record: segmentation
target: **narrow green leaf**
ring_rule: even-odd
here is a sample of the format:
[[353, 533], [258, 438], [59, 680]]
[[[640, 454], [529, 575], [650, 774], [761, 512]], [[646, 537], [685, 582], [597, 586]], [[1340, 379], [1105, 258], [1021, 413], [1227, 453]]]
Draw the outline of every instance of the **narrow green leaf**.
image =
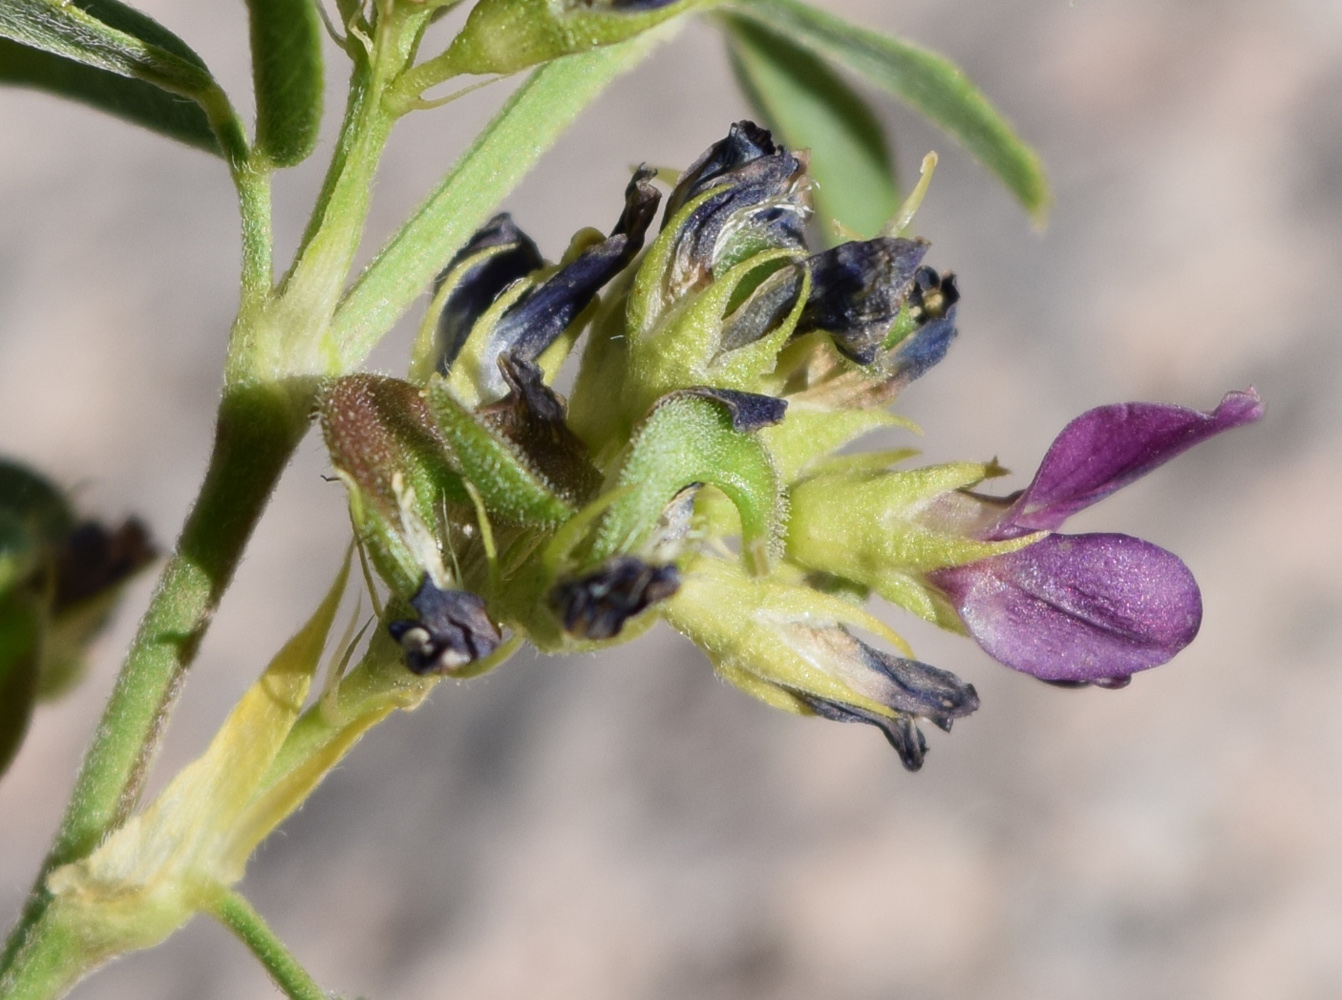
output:
[[189, 145], [221, 155], [221, 149], [204, 111], [195, 102], [168, 92], [152, 84], [86, 65], [4, 39], [0, 39], [0, 83], [33, 88], [85, 104]]
[[301, 161], [312, 152], [318, 138], [323, 104], [322, 28], [314, 0], [248, 0], [253, 73], [257, 110], [256, 145], [275, 166], [291, 166]]
[[810, 149], [810, 174], [819, 182], [814, 195], [823, 236], [833, 242], [834, 236], [829, 222], [835, 221], [866, 238], [875, 236], [896, 210], [898, 202], [895, 174], [881, 125], [865, 101], [820, 58], [786, 38], [740, 17], [726, 18], [732, 60], [739, 82], [770, 128], [790, 147]]
[[384, 247], [347, 294], [332, 323], [331, 342], [339, 352], [342, 370], [352, 370], [411, 303], [429, 288], [432, 279], [579, 114], [616, 76], [632, 68], [666, 35], [664, 30], [651, 30], [626, 42], [558, 59], [533, 72], [413, 216]]
[[1049, 198], [1047, 183], [1039, 158], [959, 68], [941, 55], [848, 23], [797, 0], [739, 0], [730, 8], [773, 32], [782, 33], [813, 52], [888, 89], [961, 141], [971, 153], [998, 176], [1038, 221], [1045, 215]]
[[58, 0], [5, 0], [0, 5], [0, 37], [123, 76], [148, 81], [170, 91], [194, 97], [214, 88], [214, 81], [200, 59], [181, 40], [149, 18], [115, 0], [85, 0], [63, 3]]

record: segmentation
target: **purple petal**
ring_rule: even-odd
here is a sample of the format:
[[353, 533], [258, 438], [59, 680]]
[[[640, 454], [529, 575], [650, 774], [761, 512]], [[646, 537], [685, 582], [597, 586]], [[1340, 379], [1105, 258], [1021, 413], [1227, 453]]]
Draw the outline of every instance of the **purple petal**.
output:
[[1111, 683], [1135, 672], [1164, 663], [1193, 639], [1201, 622], [1201, 599], [1197, 585], [1187, 567], [1174, 555], [1148, 542], [1121, 534], [1053, 535], [1023, 549], [931, 574], [932, 580], [950, 596], [968, 630], [990, 656], [1011, 667], [1048, 681]]
[[1170, 404], [1136, 403], [1117, 404], [1093, 409], [1073, 420], [1054, 440], [1033, 479], [989, 537], [997, 539], [1017, 536], [1033, 530], [1056, 530], [1069, 516], [1111, 494], [1198, 443], [1218, 433], [1260, 419], [1264, 411], [1256, 391], [1229, 392], [1211, 414]]

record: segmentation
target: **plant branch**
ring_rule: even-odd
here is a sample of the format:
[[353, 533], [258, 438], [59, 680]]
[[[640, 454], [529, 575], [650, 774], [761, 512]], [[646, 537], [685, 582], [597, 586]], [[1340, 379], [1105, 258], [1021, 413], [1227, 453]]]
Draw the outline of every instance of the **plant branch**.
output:
[[265, 968], [278, 987], [293, 1000], [329, 1000], [330, 995], [322, 989], [274, 933], [261, 916], [242, 895], [232, 890], [220, 895], [211, 908], [212, 914], [241, 940]]
[[119, 675], [82, 766], [65, 815], [18, 926], [13, 931], [0, 964], [0, 972], [14, 961], [52, 899], [44, 880], [55, 867], [86, 855], [108, 831], [122, 823], [134, 806], [149, 765], [161, 739], [169, 710], [221, 597], [232, 578], [244, 548], [283, 469], [306, 428], [313, 386], [230, 386], [221, 403], [212, 460], [198, 499], [185, 525], [175, 553], [170, 558]]

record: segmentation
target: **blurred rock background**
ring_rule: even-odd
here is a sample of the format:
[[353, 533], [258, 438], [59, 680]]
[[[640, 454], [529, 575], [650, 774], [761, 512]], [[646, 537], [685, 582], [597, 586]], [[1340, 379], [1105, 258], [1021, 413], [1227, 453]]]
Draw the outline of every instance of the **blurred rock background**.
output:
[[[1330, 998], [1342, 995], [1342, 517], [1342, 336], [1342, 8], [1333, 0], [1081, 0], [1077, 3], [833, 0], [832, 9], [939, 49], [960, 63], [1041, 150], [1055, 186], [1050, 227], [1038, 234], [993, 180], [910, 113], [878, 97], [907, 177], [929, 147], [943, 157], [918, 225], [964, 289], [960, 339], [946, 362], [904, 396], [931, 460], [998, 457], [1026, 479], [1056, 431], [1081, 409], [1121, 399], [1170, 400], [1209, 409], [1226, 389], [1256, 384], [1270, 406], [1265, 423], [1211, 442], [1072, 523], [1079, 530], [1124, 530], [1178, 551], [1203, 583], [1206, 612], [1201, 638], [1175, 661], [1120, 692], [1055, 690], [993, 664], [970, 643], [900, 621], [922, 657], [974, 681], [984, 706], [949, 737], [934, 732], [927, 767], [909, 776], [874, 730], [779, 715], [717, 682], [696, 651], [667, 631], [603, 657], [518, 660], [376, 730], [257, 857], [244, 888], [325, 986], [374, 998], [1013, 1000]], [[106, 518], [139, 511], [165, 542], [174, 537], [203, 470], [234, 293], [238, 245], [231, 188], [217, 161], [39, 94], [4, 92], [0, 110], [0, 450], [48, 469]], [[630, 164], [684, 165], [746, 113], [714, 31], [697, 23], [594, 106], [507, 204], [552, 257], [580, 225], [613, 223]], [[232, 702], [326, 586], [347, 539], [343, 495], [311, 438], [285, 479], [189, 680], [154, 785], [204, 746]], [[0, 784], [0, 913], [14, 914], [43, 852], [151, 581], [139, 581], [75, 696], [41, 711], [16, 767]], [[78, 988], [75, 997], [219, 1000], [270, 995], [266, 978], [228, 933], [201, 917], [161, 949], [123, 959]], [[394, 141], [377, 192], [371, 247], [414, 205], [502, 98], [504, 84], [410, 121]], [[141, 6], [193, 43], [236, 96], [248, 91], [242, 6], [213, 0], [143, 0]], [[280, 178], [276, 198], [280, 259], [296, 244], [322, 156]], [[373, 366], [401, 371], [407, 337], [380, 348]], [[342, 70], [332, 54], [330, 108], [339, 109]]]

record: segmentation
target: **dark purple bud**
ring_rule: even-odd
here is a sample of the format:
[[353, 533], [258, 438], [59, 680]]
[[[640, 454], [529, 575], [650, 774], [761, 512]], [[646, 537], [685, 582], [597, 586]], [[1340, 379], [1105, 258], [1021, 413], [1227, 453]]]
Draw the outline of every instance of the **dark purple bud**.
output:
[[550, 591], [549, 603], [567, 633], [580, 639], [598, 641], [612, 639], [621, 632], [626, 621], [656, 603], [674, 595], [680, 588], [679, 571], [674, 564], [654, 565], [632, 556], [620, 556], [608, 560], [595, 571], [560, 581]]
[[660, 194], [650, 183], [656, 171], [640, 166], [627, 186], [625, 207], [610, 236], [582, 251], [578, 257], [539, 284], [501, 317], [491, 335], [495, 355], [509, 353], [524, 360], [533, 361], [560, 336], [597, 294], [601, 288], [625, 267], [642, 249], [646, 232], [656, 212]]
[[667, 285], [672, 296], [707, 283], [720, 270], [764, 250], [779, 248], [805, 249], [804, 224], [811, 211], [805, 161], [774, 142], [768, 132], [747, 121], [733, 125], [727, 138], [714, 145], [684, 174], [666, 202], [665, 226], [687, 202], [717, 188], [682, 224]]
[[932, 270], [919, 267], [928, 247], [926, 241], [882, 237], [868, 241], [845, 243], [809, 258], [805, 263], [812, 276], [811, 292], [796, 328], [797, 336], [821, 329], [830, 335], [841, 353], [860, 364], [867, 365], [874, 361], [911, 291], [916, 291], [915, 274]]
[[735, 390], [696, 386], [668, 393], [662, 400], [679, 395], [690, 395], [703, 397], [718, 403], [728, 412], [733, 430], [742, 433], [746, 433], [777, 424], [783, 420], [788, 404], [786, 400], [772, 396]]
[[544, 261], [535, 243], [515, 225], [509, 213], [502, 213], [489, 220], [454, 257], [437, 279], [440, 284], [454, 270], [473, 258], [480, 260], [462, 275], [444, 303], [438, 322], [438, 350], [436, 369], [446, 375], [463, 347], [476, 321], [509, 285], [544, 266]]
[[499, 630], [487, 614], [484, 600], [478, 595], [465, 591], [439, 589], [426, 574], [418, 591], [409, 602], [419, 617], [414, 620], [399, 620], [389, 623], [388, 632], [402, 647], [408, 669], [417, 674], [448, 673], [491, 654], [503, 642]]
[[1090, 410], [1069, 423], [1051, 445], [1030, 485], [1018, 496], [990, 537], [997, 539], [1014, 537], [1036, 530], [1055, 530], [1071, 515], [1113, 493], [1209, 437], [1262, 418], [1264, 407], [1255, 390], [1228, 392], [1214, 411], [1208, 413], [1169, 404], [1143, 403], [1114, 404]]
[[1150, 543], [1122, 534], [1088, 534], [1075, 536], [1052, 535], [1022, 549], [966, 565], [932, 572], [929, 578], [950, 597], [968, 631], [995, 660], [1044, 680], [1120, 686], [1130, 674], [1166, 662], [1195, 638], [1201, 619], [1201, 599], [1197, 585], [1187, 567], [1173, 554]]

